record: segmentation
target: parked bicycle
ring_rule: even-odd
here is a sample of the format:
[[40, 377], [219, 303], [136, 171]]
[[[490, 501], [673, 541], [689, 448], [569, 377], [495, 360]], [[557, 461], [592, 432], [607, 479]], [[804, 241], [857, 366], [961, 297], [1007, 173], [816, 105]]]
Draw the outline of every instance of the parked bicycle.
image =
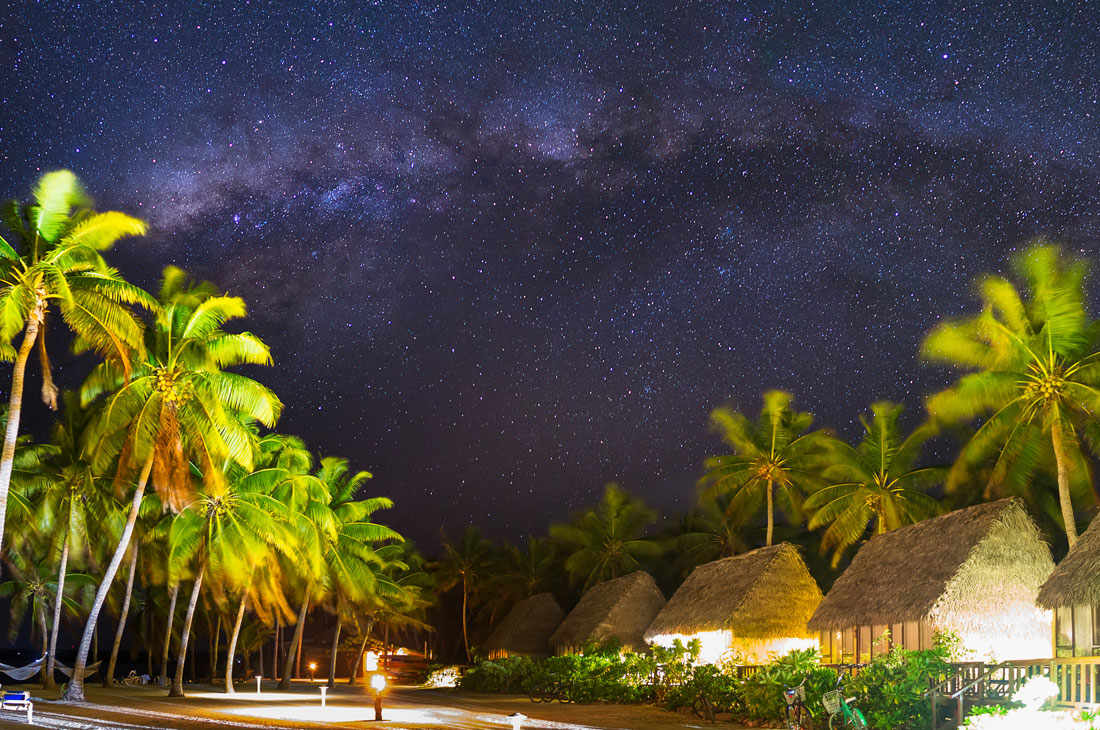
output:
[[814, 730], [813, 719], [808, 708], [805, 704], [806, 694], [805, 690], [806, 680], [804, 678], [801, 684], [793, 686], [783, 685], [785, 704], [785, 718], [787, 730]]
[[693, 703], [692, 708], [694, 714], [700, 718], [709, 720], [711, 722], [715, 721], [714, 707], [704, 690], [701, 690]]
[[568, 703], [572, 701], [570, 697], [571, 683], [559, 681], [554, 681], [550, 682], [536, 682], [531, 685], [527, 695], [533, 703], [552, 702], [556, 700], [560, 703]]
[[845, 729], [862, 730], [868, 726], [862, 711], [850, 704], [854, 701], [854, 697], [845, 697], [843, 686], [846, 676], [855, 666], [842, 664], [837, 666], [837, 680], [836, 689], [824, 693], [822, 700], [824, 708], [829, 715], [829, 730]]

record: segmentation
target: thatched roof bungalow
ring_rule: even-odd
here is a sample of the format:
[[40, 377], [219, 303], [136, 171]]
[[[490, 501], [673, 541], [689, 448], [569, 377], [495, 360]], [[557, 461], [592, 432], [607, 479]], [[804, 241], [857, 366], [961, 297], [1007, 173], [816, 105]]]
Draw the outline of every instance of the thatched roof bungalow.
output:
[[821, 632], [822, 654], [826, 661], [865, 660], [897, 644], [909, 649], [931, 648], [935, 630], [950, 630], [959, 636], [965, 650], [975, 659], [1031, 659], [1050, 654], [1051, 615], [1036, 606], [1037, 591], [1054, 569], [1050, 551], [1030, 517], [1017, 500], [1007, 499], [963, 509], [873, 537], [861, 549], [815, 611], [808, 627]]
[[1040, 589], [1037, 600], [1038, 606], [1055, 610], [1054, 657], [1100, 655], [1100, 519], [1095, 519], [1068, 554], [1058, 565]]
[[626, 650], [641, 650], [645, 648], [644, 632], [665, 603], [665, 598], [651, 576], [643, 571], [637, 572], [601, 583], [588, 590], [550, 638], [549, 643], [557, 654], [576, 652], [588, 641], [600, 643], [616, 638]]
[[493, 631], [481, 647], [491, 660], [512, 655], [545, 656], [550, 654], [548, 639], [561, 623], [566, 615], [552, 593], [540, 593], [517, 602], [506, 617]]
[[701, 642], [700, 662], [714, 663], [724, 658], [734, 658], [751, 663], [765, 662], [770, 655], [783, 654], [792, 649], [818, 647], [818, 637], [807, 629], [807, 621], [822, 600], [822, 594], [797, 549], [788, 543], [781, 544], [718, 560], [696, 567], [650, 625], [645, 635], [647, 641], [669, 647], [677, 638], [685, 643], [695, 638]]

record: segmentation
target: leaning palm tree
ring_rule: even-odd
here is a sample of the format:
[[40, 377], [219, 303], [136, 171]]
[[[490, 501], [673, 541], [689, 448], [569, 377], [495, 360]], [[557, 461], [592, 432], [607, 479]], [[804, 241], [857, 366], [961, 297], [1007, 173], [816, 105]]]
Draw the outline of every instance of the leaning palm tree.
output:
[[271, 364], [268, 348], [255, 335], [228, 333], [221, 328], [225, 322], [246, 316], [244, 301], [235, 297], [210, 295], [210, 285], [191, 287], [181, 269], [167, 268], [160, 294], [161, 308], [147, 333], [143, 356], [134, 360], [129, 373], [108, 360], [93, 369], [80, 392], [85, 403], [103, 396], [104, 404], [92, 428], [99, 442], [95, 453], [99, 468], [106, 468], [114, 455], [120, 485], [137, 475], [129, 515], [117, 546], [97, 592], [80, 645], [73, 676], [65, 695], [66, 700], [83, 701], [83, 672], [98, 616], [130, 540], [150, 477], [162, 502], [177, 512], [193, 500], [192, 462], [197, 466], [209, 486], [223, 479], [220, 466], [231, 460], [250, 470], [253, 456], [246, 420], [273, 427], [281, 409], [281, 403], [270, 390], [248, 377], [228, 372], [226, 368], [249, 364]]
[[785, 391], [773, 390], [763, 394], [764, 405], [755, 424], [740, 413], [727, 408], [716, 409], [711, 416], [712, 424], [735, 453], [710, 458], [706, 462], [707, 473], [700, 481], [710, 495], [728, 494], [732, 496], [726, 514], [743, 520], [758, 510], [762, 500], [766, 506], [766, 546], [772, 545], [775, 505], [792, 518], [800, 516], [803, 497], [826, 484], [820, 474], [823, 455], [827, 452], [828, 436], [823, 430], [809, 431], [813, 421], [812, 414], [794, 411], [791, 407], [793, 396]]
[[[8, 417], [3, 448], [0, 454], [0, 543], [2, 547], [12, 465], [21, 413], [24, 370], [32, 349], [37, 344], [43, 375], [42, 399], [56, 410], [57, 389], [51, 377], [44, 333], [50, 308], [55, 305], [65, 325], [76, 335], [75, 348], [94, 351], [123, 371], [128, 373], [130, 353], [142, 350], [141, 324], [128, 307], [133, 304], [152, 309], [156, 304], [146, 292], [125, 282], [102, 258], [101, 252], [109, 249], [121, 238], [145, 233], [146, 223], [119, 212], [96, 213], [89, 208], [90, 203], [73, 173], [65, 170], [44, 174], [33, 190], [34, 203], [20, 204], [12, 200], [0, 209], [0, 215], [12, 235], [11, 242], [0, 237], [0, 359], [14, 360]], [[18, 351], [10, 343], [22, 332]]]
[[928, 413], [940, 423], [981, 423], [962, 450], [948, 477], [947, 488], [955, 491], [986, 469], [986, 497], [1006, 489], [1028, 494], [1037, 471], [1052, 461], [1057, 477], [1057, 491], [1062, 520], [1070, 548], [1077, 540], [1073, 498], [1094, 499], [1087, 460], [1081, 450], [1088, 446], [1096, 456], [1100, 433], [1100, 355], [1097, 351], [1097, 328], [1085, 310], [1084, 284], [1086, 264], [1049, 245], [1036, 245], [1018, 254], [1011, 265], [1023, 288], [1002, 276], [986, 276], [979, 281], [982, 313], [937, 326], [925, 339], [921, 353], [926, 360], [946, 364], [966, 372], [956, 384], [928, 399]]
[[811, 530], [826, 526], [821, 545], [821, 551], [833, 550], [832, 566], [836, 567], [845, 552], [869, 534], [879, 534], [929, 518], [940, 511], [940, 503], [925, 491], [942, 482], [947, 470], [941, 467], [918, 467], [923, 444], [937, 432], [932, 424], [924, 424], [903, 438], [899, 422], [903, 407], [883, 400], [872, 405], [873, 420], [860, 416], [866, 434], [857, 449], [839, 441], [834, 442], [833, 463], [824, 470], [823, 476], [831, 483], [808, 497], [803, 507], [814, 512], [808, 526]]
[[601, 501], [593, 507], [576, 512], [569, 523], [552, 525], [549, 531], [552, 538], [564, 547], [567, 555], [564, 566], [573, 582], [581, 585], [585, 590], [602, 581], [616, 578], [641, 568], [644, 561], [656, 558], [664, 551], [662, 544], [646, 536], [645, 531], [656, 520], [656, 512], [613, 482], [605, 486]]

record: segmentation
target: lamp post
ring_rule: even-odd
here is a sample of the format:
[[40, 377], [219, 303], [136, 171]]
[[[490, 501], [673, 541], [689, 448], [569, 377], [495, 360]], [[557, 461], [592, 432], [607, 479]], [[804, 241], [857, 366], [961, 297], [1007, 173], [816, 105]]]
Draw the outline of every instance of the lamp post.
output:
[[310, 662], [309, 667], [311, 675], [311, 682], [315, 681], [315, 672], [317, 666], [315, 662]]
[[383, 674], [378, 673], [371, 676], [370, 685], [374, 692], [374, 710], [375, 714], [374, 721], [382, 721], [382, 693], [386, 686], [386, 679]]

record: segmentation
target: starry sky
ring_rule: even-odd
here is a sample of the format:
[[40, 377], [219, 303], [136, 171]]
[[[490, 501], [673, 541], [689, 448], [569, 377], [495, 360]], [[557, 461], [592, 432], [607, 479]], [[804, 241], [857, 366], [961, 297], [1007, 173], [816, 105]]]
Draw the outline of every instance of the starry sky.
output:
[[[917, 361], [919, 339], [940, 318], [974, 310], [971, 282], [981, 272], [1003, 270], [1008, 252], [1041, 234], [1095, 254], [1100, 226], [1100, 14], [1083, 3], [679, 2], [348, 2], [127, 3], [108, 1], [12, 3], [0, 17], [0, 196], [24, 198], [41, 171], [68, 166], [81, 177], [101, 209], [117, 208], [148, 219], [150, 236], [118, 246], [110, 259], [137, 283], [154, 288], [161, 266], [174, 263], [248, 300], [250, 328], [271, 344], [277, 367], [258, 374], [287, 404], [279, 429], [375, 473], [372, 489], [398, 501], [388, 519], [409, 535], [427, 542], [476, 521], [490, 534], [518, 539], [594, 500], [613, 479], [665, 510], [688, 508], [703, 458], [723, 449], [706, 425], [709, 411], [728, 402], [754, 412], [765, 388], [790, 388], [798, 406], [853, 438], [858, 414], [877, 398], [901, 400], [916, 420], [923, 397], [950, 377]], [[61, 363], [70, 384], [84, 371]]]

